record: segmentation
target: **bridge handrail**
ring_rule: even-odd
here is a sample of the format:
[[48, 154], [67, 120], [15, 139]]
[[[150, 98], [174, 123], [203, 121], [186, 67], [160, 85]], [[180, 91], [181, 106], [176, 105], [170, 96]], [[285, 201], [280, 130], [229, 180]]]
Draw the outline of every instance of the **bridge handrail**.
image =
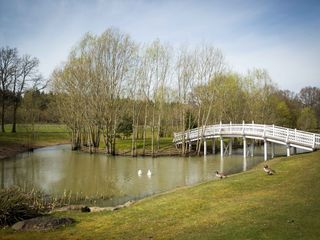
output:
[[255, 136], [261, 138], [267, 138], [293, 144], [298, 144], [309, 147], [313, 149], [320, 148], [320, 134], [317, 134], [309, 132], [272, 125], [256, 124], [251, 123], [247, 124], [220, 124], [204, 126], [185, 131], [185, 132], [174, 133], [173, 143], [181, 143], [183, 140], [183, 135], [186, 142], [190, 141], [194, 141], [198, 139], [205, 138], [210, 138], [222, 136], [227, 135], [234, 135], [238, 137], [245, 136]]

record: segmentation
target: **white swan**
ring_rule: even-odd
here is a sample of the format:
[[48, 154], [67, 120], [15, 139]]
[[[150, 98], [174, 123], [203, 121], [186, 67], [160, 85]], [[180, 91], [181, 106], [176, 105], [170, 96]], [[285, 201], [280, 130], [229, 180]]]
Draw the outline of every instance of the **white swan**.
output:
[[149, 177], [153, 174], [152, 173], [150, 169], [148, 169], [147, 174]]
[[140, 168], [138, 171], [138, 176], [141, 176], [142, 174], [142, 170]]

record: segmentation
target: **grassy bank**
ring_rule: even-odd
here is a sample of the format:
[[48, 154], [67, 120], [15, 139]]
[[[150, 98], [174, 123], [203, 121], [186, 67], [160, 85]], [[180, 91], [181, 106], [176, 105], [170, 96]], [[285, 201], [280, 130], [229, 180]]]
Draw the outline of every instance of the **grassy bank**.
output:
[[[3, 158], [13, 156], [18, 153], [26, 151], [29, 149], [63, 143], [70, 143], [70, 130], [65, 125], [57, 124], [36, 124], [33, 126], [26, 124], [17, 124], [17, 133], [11, 133], [11, 125], [5, 125], [6, 133], [0, 133], [0, 159]], [[157, 155], [175, 155], [179, 153], [172, 143], [172, 138], [161, 138], [160, 141], [159, 150], [157, 149], [156, 142], [154, 144], [154, 153]], [[131, 155], [131, 147], [132, 142], [131, 138], [123, 139], [118, 138], [116, 142], [116, 153], [122, 155]], [[149, 132], [146, 140], [145, 155], [152, 155], [151, 138]], [[137, 155], [143, 155], [143, 140], [139, 138], [136, 142], [137, 146]], [[101, 136], [100, 152], [105, 152], [105, 143]]]
[[70, 137], [68, 128], [64, 125], [56, 124], [37, 124], [33, 127], [27, 124], [17, 124], [17, 133], [10, 133], [11, 125], [5, 125], [6, 133], [0, 133], [0, 143], [8, 145], [13, 144], [17, 144], [44, 145], [47, 143], [56, 143], [70, 141]]
[[17, 133], [10, 133], [11, 125], [6, 125], [6, 133], [0, 133], [0, 159], [16, 155], [18, 153], [26, 151], [34, 148], [51, 145], [70, 142], [70, 136], [67, 127], [63, 125], [53, 124], [36, 124], [33, 128], [31, 125], [23, 124], [17, 124]]
[[222, 180], [208, 182], [197, 186], [179, 189], [173, 192], [145, 199], [128, 208], [114, 212], [94, 213], [75, 213], [70, 212], [61, 214], [75, 218], [78, 223], [68, 228], [43, 233], [31, 232], [27, 233], [15, 232], [9, 229], [0, 231], [1, 239], [152, 239], [286, 239], [318, 239], [320, 235], [320, 151], [308, 154], [298, 155], [287, 158], [279, 158], [268, 162], [277, 172], [274, 176], [267, 176], [262, 169], [263, 163], [250, 171], [232, 176]]
[[[157, 155], [172, 155], [179, 154], [179, 153], [172, 142], [172, 138], [160, 138], [159, 150], [157, 149], [157, 145], [155, 141], [154, 146], [154, 153]], [[117, 139], [116, 146], [116, 152], [119, 154], [131, 155], [132, 140], [130, 139]], [[147, 155], [151, 155], [152, 153], [152, 147], [151, 138], [147, 138], [146, 140], [145, 153]], [[143, 139], [138, 139], [137, 141], [136, 139], [137, 151], [137, 155], [142, 155], [143, 153]]]

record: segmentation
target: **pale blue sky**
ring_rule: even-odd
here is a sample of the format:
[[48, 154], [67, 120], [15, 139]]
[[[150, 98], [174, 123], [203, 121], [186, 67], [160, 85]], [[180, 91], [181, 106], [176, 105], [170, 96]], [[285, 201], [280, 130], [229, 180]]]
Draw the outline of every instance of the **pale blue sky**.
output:
[[240, 1], [235, 0], [213, 1], [190, 0], [180, 1], [155, 1], [139, 0], [135, 1], [73, 0], [0, 0], [0, 46], [17, 47], [21, 54], [28, 53], [40, 59], [40, 70], [45, 77], [49, 77], [53, 69], [66, 59], [70, 50], [86, 32], [99, 34], [110, 27], [118, 28], [122, 31], [128, 33], [138, 42], [150, 42], [156, 38], [174, 45], [187, 44], [193, 45], [203, 43], [210, 43], [222, 50], [231, 68], [243, 74], [249, 69], [256, 67], [267, 69], [273, 80], [280, 88], [298, 91], [305, 86], [320, 86], [320, 1], [280, 1], [276, 0]]

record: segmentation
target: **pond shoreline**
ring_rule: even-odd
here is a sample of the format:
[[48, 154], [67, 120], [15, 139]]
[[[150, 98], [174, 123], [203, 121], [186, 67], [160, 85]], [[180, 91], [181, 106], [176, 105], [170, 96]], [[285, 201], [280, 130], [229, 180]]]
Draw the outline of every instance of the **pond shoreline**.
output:
[[[11, 144], [1, 143], [5, 145], [0, 147], [0, 160], [14, 157], [19, 154], [27, 152], [31, 152], [37, 149], [53, 146], [57, 146], [71, 143], [67, 141], [57, 142], [41, 144], [29, 145], [19, 143], [15, 143]], [[148, 151], [144, 154], [142, 153], [138, 153], [134, 156], [132, 156], [131, 151], [120, 151], [116, 152], [113, 156], [122, 156], [135, 158], [136, 157], [151, 157], [156, 158], [158, 157], [183, 156], [177, 149], [173, 148], [169, 149], [161, 150], [153, 154]], [[85, 148], [75, 151], [91, 154], [99, 154], [112, 155], [107, 153], [106, 153], [104, 149], [99, 149], [93, 152], [90, 152], [89, 148]], [[192, 151], [192, 152], [185, 155], [184, 157], [198, 156], [196, 151]], [[204, 154], [201, 152], [200, 157]], [[239, 146], [234, 147], [239, 149]]]
[[[40, 145], [34, 144], [36, 145], [30, 145], [18, 143], [14, 143], [10, 144], [2, 143], [3, 144], [0, 148], [0, 160], [9, 158], [14, 157], [19, 154], [27, 152], [31, 152], [37, 149], [43, 148], [46, 147], [62, 145], [66, 144], [70, 144], [70, 142], [55, 142], [57, 143], [38, 144]], [[140, 153], [136, 154], [138, 155], [132, 156], [130, 151], [121, 151], [117, 152], [114, 156], [140, 157], [152, 157], [175, 156], [181, 156], [181, 154], [177, 151], [172, 152], [174, 151], [168, 150], [170, 151], [164, 151], [156, 153], [153, 156], [151, 153], [147, 152], [144, 154]], [[91, 153], [88, 151], [90, 150], [85, 148], [83, 149], [78, 151], [90, 154], [102, 154], [110, 155], [105, 152], [105, 150], [101, 149]], [[194, 152], [191, 153], [186, 156], [194, 156], [198, 155]]]
[[[203, 182], [214, 177], [215, 171], [220, 168], [220, 155], [216, 156], [208, 156], [208, 162], [202, 157], [188, 157], [174, 156], [153, 158], [149, 156], [136, 158], [119, 156], [108, 156], [104, 153], [91, 154], [78, 151], [71, 151], [71, 145], [59, 145], [47, 147], [23, 154], [19, 154], [15, 157], [2, 161], [1, 169], [6, 169], [2, 173], [0, 180], [3, 186], [7, 186], [16, 185], [26, 189], [34, 188], [45, 191], [49, 199], [51, 193], [54, 198], [59, 199], [59, 203], [85, 204], [104, 207], [118, 205], [130, 200], [136, 201], [145, 197], [164, 192], [168, 190], [187, 185], [192, 185], [196, 183]], [[242, 160], [240, 161], [233, 159], [227, 167], [233, 168], [232, 172], [242, 170]], [[150, 168], [153, 173], [149, 176], [147, 173]], [[93, 181], [87, 176], [96, 176]], [[170, 177], [171, 181], [161, 181]], [[139, 175], [139, 169], [142, 169], [143, 174]], [[35, 177], [33, 177], [29, 172], [34, 173]], [[157, 184], [160, 180], [161, 185]]]
[[[181, 156], [181, 154], [178, 150], [174, 149], [176, 151], [173, 151], [173, 147], [172, 149], [166, 150], [161, 150], [152, 154], [151, 152], [147, 151], [143, 154], [144, 153], [137, 153], [136, 155], [132, 156], [131, 151], [126, 151], [122, 150], [116, 151], [116, 153], [112, 156], [117, 156], [136, 157], [154, 157], [173, 156]], [[102, 154], [111, 155], [113, 154], [109, 154], [103, 149], [99, 149], [95, 151], [91, 152], [90, 152], [89, 148], [81, 148], [83, 149], [79, 150], [78, 151], [91, 154]], [[196, 156], [196, 154], [197, 153], [193, 152], [186, 156]]]
[[0, 146], [0, 160], [9, 158], [14, 157], [19, 154], [27, 152], [31, 152], [35, 150], [36, 149], [52, 146], [56, 146], [66, 144], [68, 144], [68, 142], [60, 142], [58, 143], [51, 143], [35, 145], [29, 145], [17, 143], [9, 144], [3, 143], [1, 143], [5, 145]]
[[[3, 146], [0, 146], [0, 159], [5, 159], [9, 158], [14, 157], [19, 154], [26, 152], [31, 152], [35, 149], [44, 147], [51, 146], [49, 145], [33, 146], [31, 147], [24, 144], [23, 144], [16, 143], [7, 145]], [[54, 145], [56, 145], [55, 143]]]

